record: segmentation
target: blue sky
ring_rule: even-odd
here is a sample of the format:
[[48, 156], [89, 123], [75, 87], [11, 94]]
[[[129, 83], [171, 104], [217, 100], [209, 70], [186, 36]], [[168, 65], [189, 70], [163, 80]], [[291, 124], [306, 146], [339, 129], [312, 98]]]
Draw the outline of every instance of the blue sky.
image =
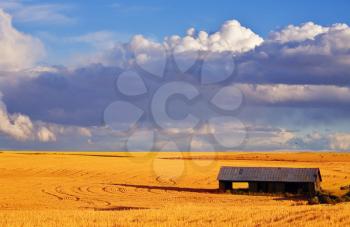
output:
[[[0, 5], [0, 111], [0, 149], [81, 150], [147, 150], [162, 149], [168, 146], [167, 141], [173, 141], [179, 150], [188, 150], [191, 142], [195, 150], [350, 150], [350, 13], [350, 4], [346, 0], [330, 1], [274, 1], [270, 0], [246, 1], [68, 1], [1, 0]], [[173, 81], [183, 83], [168, 87]], [[129, 129], [121, 132], [116, 129], [125, 127]], [[177, 121], [191, 115], [185, 122]]]
[[30, 18], [14, 18], [14, 24], [21, 30], [41, 37], [50, 49], [50, 58], [46, 59], [50, 63], [61, 62], [67, 53], [73, 53], [77, 51], [89, 51], [89, 46], [83, 45], [54, 42], [46, 36], [65, 37], [77, 36], [100, 31], [109, 31], [115, 33], [115, 37], [121, 41], [127, 41], [132, 35], [141, 34], [151, 38], [161, 40], [166, 36], [177, 34], [184, 34], [189, 27], [194, 27], [199, 30], [214, 31], [226, 20], [235, 19], [265, 38], [271, 31], [279, 29], [290, 24], [298, 24], [311, 21], [317, 24], [328, 25], [341, 22], [350, 23], [350, 4], [345, 0], [329, 1], [331, 0], [307, 1], [300, 0], [292, 1], [275, 1], [271, 0], [253, 1], [224, 0], [219, 2], [209, 1], [157, 1], [151, 0], [149, 1], [32, 1], [22, 1], [23, 5], [29, 7], [37, 5], [52, 5], [51, 11], [62, 17], [47, 17], [40, 20], [31, 21]]
[[225, 0], [217, 2], [209, 1], [157, 1], [151, 0], [149, 1], [118, 1], [53, 1], [24, 1], [24, 4], [58, 4], [65, 8], [60, 11], [71, 19], [72, 23], [68, 26], [63, 23], [59, 26], [55, 26], [49, 25], [44, 21], [35, 24], [14, 22], [18, 27], [28, 32], [36, 32], [41, 30], [50, 31], [62, 35], [75, 34], [75, 35], [87, 33], [100, 30], [109, 30], [129, 34], [147, 34], [161, 38], [167, 35], [180, 34], [184, 32], [187, 28], [192, 26], [199, 29], [212, 30], [216, 30], [221, 23], [229, 19], [237, 19], [247, 26], [251, 28], [260, 35], [265, 36], [272, 30], [291, 24], [299, 24], [308, 21], [312, 21], [318, 24], [327, 25], [339, 22], [348, 23], [350, 19], [349, 12], [350, 7], [348, 1], [344, 0], [330, 1], [331, 0], [308, 1], [297, 0], [295, 1], [284, 1], [278, 2], [271, 0], [254, 1], [252, 0], [243, 1], [231, 0]]

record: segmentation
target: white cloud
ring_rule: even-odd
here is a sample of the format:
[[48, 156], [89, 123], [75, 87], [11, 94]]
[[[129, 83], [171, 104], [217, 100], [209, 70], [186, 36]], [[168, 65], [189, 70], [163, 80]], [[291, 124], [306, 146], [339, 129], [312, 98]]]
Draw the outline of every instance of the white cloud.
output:
[[282, 43], [294, 41], [303, 41], [308, 39], [312, 39], [312, 40], [318, 35], [326, 32], [330, 29], [329, 28], [320, 26], [320, 25], [315, 24], [312, 22], [308, 22], [299, 26], [291, 25], [288, 26], [279, 31], [271, 33], [269, 39], [275, 41], [281, 42]]
[[28, 1], [12, 0], [4, 0], [0, 3], [0, 7], [11, 13], [16, 21], [23, 22], [47, 23], [54, 24], [70, 24], [75, 22], [75, 19], [71, 17], [66, 15], [65, 12], [69, 10], [72, 6], [60, 4], [36, 4]]
[[[316, 35], [318, 32], [308, 35], [308, 40], [303, 40], [305, 34], [301, 32], [293, 35], [298, 37], [287, 37], [283, 38], [286, 42], [281, 43], [278, 41], [268, 40], [251, 52], [244, 54], [238, 61], [238, 71], [241, 82], [256, 84], [267, 83], [294, 84], [322, 84], [343, 86], [349, 84], [350, 58], [350, 28], [344, 24], [336, 24], [329, 27], [323, 27], [325, 32]], [[288, 40], [293, 41], [293, 43], [288, 43]], [[300, 39], [296, 42], [294, 39]]]
[[329, 27], [324, 27], [311, 23], [307, 23], [299, 27], [291, 25], [279, 32], [272, 33], [270, 41], [278, 41], [283, 43], [292, 41], [296, 41], [300, 43], [299, 45], [290, 47], [286, 46], [283, 49], [282, 53], [290, 55], [301, 54], [322, 54], [329, 55], [343, 53], [347, 53], [347, 51], [350, 47], [349, 40], [350, 42], [350, 28], [345, 24], [335, 24]]
[[270, 128], [266, 131], [262, 131], [256, 130], [257, 126], [253, 126], [250, 130], [249, 138], [247, 140], [247, 145], [256, 149], [266, 150], [271, 149], [278, 149], [288, 147], [290, 146], [288, 145], [292, 139], [296, 138], [297, 135], [293, 132], [289, 131], [286, 129], [278, 129]]
[[37, 5], [25, 7], [16, 12], [14, 15], [16, 19], [22, 22], [35, 22], [44, 23], [65, 24], [69, 24], [74, 22], [74, 19], [67, 16], [60, 12], [61, 11], [66, 9], [66, 7], [59, 5], [48, 4], [46, 5]]
[[[166, 37], [161, 43], [147, 38], [142, 35], [136, 35], [132, 37], [130, 42], [123, 44], [115, 42], [111, 49], [103, 53], [98, 53], [93, 56], [78, 57], [79, 62], [86, 61], [89, 63], [102, 63], [106, 65], [110, 65], [122, 67], [134, 63], [129, 59], [134, 55], [140, 65], [146, 62], [152, 62], [160, 68], [163, 68], [158, 65], [163, 65], [166, 59], [164, 54], [166, 50], [173, 49], [175, 53], [186, 53], [195, 52], [195, 55], [191, 55], [190, 57], [196, 57], [197, 51], [209, 51], [218, 53], [225, 52], [242, 53], [253, 49], [263, 43], [263, 39], [248, 28], [244, 27], [236, 20], [231, 20], [225, 22], [217, 32], [210, 34], [204, 31], [200, 31], [197, 35], [195, 29], [191, 28], [187, 31], [187, 35], [183, 37], [176, 35], [170, 37]], [[110, 43], [111, 34], [103, 32], [80, 37], [79, 40], [88, 42], [102, 40], [108, 38]]]
[[11, 114], [8, 113], [7, 108], [5, 104], [2, 100], [2, 96], [0, 92], [0, 134], [5, 135], [13, 139], [20, 141], [30, 141], [51, 142], [56, 141], [58, 136], [60, 135], [64, 136], [68, 135], [84, 137], [92, 138], [92, 133], [90, 129], [82, 127], [72, 126], [65, 126], [54, 124], [36, 121], [34, 122], [27, 116], [19, 113]]
[[320, 25], [315, 24], [312, 22], [308, 22], [306, 23], [299, 25], [301, 26], [290, 25], [284, 28], [279, 31], [273, 32], [270, 33], [268, 41], [277, 41], [281, 43], [292, 42], [301, 42], [307, 40], [315, 40], [316, 37], [322, 34], [326, 34], [327, 33], [329, 34], [334, 33], [337, 31], [348, 29], [348, 26], [345, 24], [332, 24], [334, 25], [328, 27], [324, 27]]
[[51, 131], [47, 128], [46, 127], [42, 127], [42, 129], [41, 127], [37, 133], [38, 139], [43, 142], [56, 141], [56, 135]]
[[338, 150], [350, 150], [350, 133], [336, 133], [330, 136], [330, 145], [331, 149]]
[[14, 138], [18, 140], [27, 140], [31, 135], [33, 127], [33, 125], [29, 118], [26, 116], [17, 114], [15, 115], [9, 116], [7, 112], [6, 108], [3, 103], [1, 103], [0, 112], [0, 132], [1, 132]]
[[256, 85], [246, 84], [240, 84], [239, 87], [250, 101], [261, 103], [273, 104], [293, 102], [306, 102], [310, 103], [315, 102], [334, 102], [350, 103], [350, 87], [342, 87], [331, 85], [292, 85], [282, 84], [268, 85], [260, 84]]
[[92, 134], [90, 129], [86, 128], [78, 128], [78, 131], [80, 135], [87, 137], [92, 137]]
[[[130, 38], [130, 35], [121, 33], [111, 32], [113, 31], [101, 30], [103, 31], [98, 31], [78, 36], [66, 38], [67, 42], [84, 43], [85, 43], [102, 50], [111, 49], [119, 42], [127, 40]], [[62, 37], [61, 39], [57, 37], [57, 41], [61, 40], [62, 43]]]
[[187, 32], [187, 36], [182, 38], [179, 36], [173, 36], [165, 40], [167, 44], [171, 47], [175, 47], [176, 45], [176, 50], [180, 52], [203, 50], [207, 51], [218, 52], [232, 51], [233, 52], [240, 53], [248, 51], [263, 43], [263, 39], [248, 28], [244, 27], [236, 20], [228, 20], [221, 26], [220, 30], [212, 34], [208, 34], [207, 32], [203, 31], [198, 32], [198, 36], [195, 36], [195, 28], [190, 28]]
[[51, 131], [44, 127], [42, 127], [32, 122], [28, 116], [20, 114], [9, 114], [6, 107], [5, 103], [0, 99], [0, 133], [20, 141], [24, 141], [36, 139], [46, 142], [53, 140], [55, 140], [55, 135]]
[[[236, 21], [227, 21], [218, 32], [210, 34], [204, 31], [196, 32], [195, 28], [190, 28], [184, 37], [173, 36], [159, 42], [137, 35], [127, 44], [116, 43], [116, 34], [106, 31], [101, 31], [67, 39], [62, 38], [63, 42], [80, 42], [95, 46], [98, 49], [112, 49], [91, 57], [91, 62], [122, 67], [134, 63], [130, 60], [134, 51], [139, 64], [151, 60], [158, 68], [165, 49], [175, 47], [175, 51], [196, 53], [200, 50], [214, 51], [221, 63], [224, 52], [237, 53], [238, 72], [242, 73], [238, 85], [248, 100], [265, 108], [282, 104], [288, 107], [294, 107], [302, 112], [306, 106], [328, 107], [328, 103], [340, 109], [350, 103], [350, 88], [346, 86], [350, 63], [350, 30], [347, 25], [341, 24], [325, 27], [311, 23], [307, 23], [299, 26], [290, 26], [272, 34], [269, 40], [265, 41], [249, 29], [242, 26]], [[34, 66], [32, 73], [49, 72], [36, 80], [26, 79], [18, 88], [2, 82], [3, 87], [7, 86], [6, 99], [17, 102], [11, 106], [11, 110], [18, 108], [24, 113], [30, 113], [37, 118], [58, 122], [66, 121], [70, 124], [83, 125], [94, 123], [95, 118], [108, 103], [116, 97], [112, 88], [110, 92], [104, 88], [112, 84], [116, 76], [114, 71], [100, 66], [68, 71], [48, 67], [34, 67], [39, 54], [30, 55], [43, 48], [40, 41], [19, 32], [12, 25], [10, 16], [3, 12], [0, 15], [0, 48], [5, 47], [5, 51], [0, 53], [0, 70], [19, 70]], [[75, 142], [71, 137], [88, 139], [98, 146], [105, 146], [107, 134], [91, 139], [97, 132], [102, 130], [102, 127], [86, 128], [33, 121], [26, 115], [8, 113], [5, 105], [1, 102], [0, 115], [0, 133], [14, 139], [21, 141], [39, 141], [43, 142], [58, 141], [62, 138]], [[260, 132], [254, 129], [250, 132], [246, 147], [261, 149], [291, 148], [290, 142], [301, 138], [300, 134], [290, 130], [277, 128], [275, 121], [271, 126], [272, 130]], [[308, 145], [321, 140], [323, 148], [348, 149], [350, 138], [343, 134], [336, 134], [331, 137], [315, 133], [306, 137], [303, 142]], [[222, 135], [227, 135], [234, 130], [233, 126], [225, 122], [216, 129], [211, 128], [213, 132], [218, 132]], [[265, 123], [258, 110], [249, 120]], [[26, 107], [23, 103], [31, 103], [45, 96], [45, 100], [36, 106]], [[271, 108], [271, 118], [282, 118], [276, 109]], [[57, 115], [67, 111], [62, 118], [54, 118], [50, 107], [57, 111]], [[171, 128], [168, 133], [178, 134], [180, 128]], [[18, 94], [29, 102], [17, 99]], [[68, 91], [68, 95], [60, 93], [61, 89]], [[113, 139], [121, 135], [117, 135], [108, 142], [115, 144]], [[291, 126], [295, 119], [288, 119]], [[27, 71], [21, 70], [22, 74], [28, 75]], [[6, 52], [6, 48], [17, 50]], [[193, 129], [187, 129], [187, 133], [192, 133]], [[207, 134], [207, 132], [194, 132], [198, 134]], [[301, 109], [295, 103], [302, 103]], [[61, 106], [53, 108], [52, 103]], [[231, 136], [222, 139], [233, 140]], [[324, 140], [330, 143], [324, 146]], [[327, 119], [335, 117], [329, 115]], [[316, 121], [324, 123], [322, 119]], [[335, 81], [340, 74], [341, 78]], [[343, 108], [344, 112], [349, 110]]]
[[37, 60], [41, 58], [45, 53], [43, 45], [38, 39], [22, 33], [18, 31], [14, 28], [12, 24], [12, 20], [11, 16], [0, 9], [0, 66], [0, 70], [5, 71], [16, 71], [27, 68], [33, 67]]

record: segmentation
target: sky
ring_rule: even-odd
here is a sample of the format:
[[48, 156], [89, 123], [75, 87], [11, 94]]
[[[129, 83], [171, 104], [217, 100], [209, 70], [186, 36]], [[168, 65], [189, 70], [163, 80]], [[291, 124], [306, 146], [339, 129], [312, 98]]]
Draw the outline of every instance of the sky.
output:
[[349, 23], [349, 3], [345, 0], [332, 1], [328, 0], [312, 1], [305, 1], [299, 0], [278, 2], [271, 0], [258, 1], [254, 0], [242, 1], [232, 0], [225, 0], [218, 3], [211, 1], [164, 1], [122, 1], [41, 1], [29, 0], [19, 1], [15, 0], [11, 1], [3, 0], [1, 5], [9, 12], [13, 14], [15, 26], [20, 30], [39, 37], [44, 41], [49, 51], [44, 63], [53, 64], [67, 64], [66, 58], [67, 53], [72, 55], [76, 52], [90, 52], [92, 47], [85, 43], [61, 42], [60, 37], [74, 37], [97, 32], [110, 32], [109, 36], [115, 40], [128, 41], [132, 35], [141, 34], [154, 39], [161, 40], [166, 36], [177, 34], [183, 35], [189, 27], [193, 27], [213, 33], [226, 20], [235, 19], [251, 29], [262, 37], [266, 37], [272, 31], [291, 24], [298, 24], [311, 21], [317, 24], [326, 25], [337, 23]]
[[218, 150], [331, 150], [346, 151], [350, 150], [350, 18], [350, 4], [346, 0], [291, 1], [194, 1], [64, 1], [0, 0], [0, 150], [128, 150], [132, 151], [173, 150], [209, 151]]

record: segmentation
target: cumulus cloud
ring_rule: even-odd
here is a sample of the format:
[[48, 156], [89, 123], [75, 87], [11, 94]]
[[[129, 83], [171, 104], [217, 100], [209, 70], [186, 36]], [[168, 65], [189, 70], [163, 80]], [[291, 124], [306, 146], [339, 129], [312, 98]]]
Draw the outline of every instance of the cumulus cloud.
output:
[[273, 41], [277, 41], [282, 43], [296, 41], [304, 41], [308, 39], [314, 40], [313, 39], [318, 35], [326, 32], [330, 29], [329, 28], [320, 26], [320, 25], [315, 24], [312, 22], [308, 22], [299, 26], [291, 25], [288, 26], [279, 31], [271, 33], [269, 39]]
[[350, 150], [350, 133], [336, 133], [330, 136], [330, 145], [331, 149], [338, 150]]
[[42, 127], [42, 129], [41, 127], [37, 133], [37, 136], [39, 140], [43, 142], [56, 141], [56, 135], [47, 128], [46, 127]]
[[[344, 24], [338, 24], [327, 27], [317, 25], [311, 22], [297, 26], [292, 25], [272, 33], [265, 41], [251, 30], [242, 26], [238, 21], [226, 21], [217, 32], [209, 33], [190, 28], [184, 36], [171, 36], [159, 42], [140, 35], [134, 36], [129, 43], [113, 43], [114, 36], [107, 32], [99, 32], [73, 38], [70, 42], [84, 42], [103, 49], [110, 48], [89, 59], [82, 58], [86, 66], [78, 66], [72, 69], [64, 68], [36, 68], [37, 77], [27, 77], [14, 83], [0, 83], [0, 89], [3, 93], [7, 106], [2, 108], [0, 131], [4, 134], [18, 140], [58, 141], [63, 135], [75, 135], [87, 138], [96, 149], [103, 147], [114, 148], [120, 141], [118, 135], [112, 135], [103, 130], [103, 112], [110, 103], [124, 98], [120, 92], [116, 92], [115, 81], [124, 69], [133, 70], [140, 74], [149, 89], [156, 89], [159, 84], [142, 71], [137, 65], [143, 66], [154, 74], [161, 73], [166, 63], [164, 57], [173, 49], [175, 54], [185, 53], [195, 59], [199, 51], [214, 52], [218, 67], [213, 70], [212, 76], [220, 76], [220, 64], [225, 55], [234, 56], [237, 68], [236, 84], [243, 92], [245, 98], [242, 107], [248, 110], [237, 110], [237, 117], [249, 126], [246, 147], [252, 149], [315, 148], [345, 149], [347, 137], [339, 134], [332, 137], [323, 134], [298, 132], [298, 127], [302, 130], [306, 123], [332, 127], [336, 120], [339, 125], [348, 120], [350, 99], [350, 28]], [[227, 135], [233, 129], [224, 121], [218, 128], [222, 135]], [[34, 63], [33, 62], [10, 68], [7, 62], [8, 69], [18, 68], [22, 69]], [[145, 106], [144, 100], [138, 100], [136, 105]], [[209, 92], [202, 95], [210, 98], [213, 94]], [[196, 108], [200, 114], [211, 114]], [[233, 136], [228, 136], [224, 141], [231, 141]], [[176, 111], [182, 112], [182, 107], [175, 107]], [[170, 129], [176, 134], [179, 128]], [[262, 128], [256, 126], [260, 124], [268, 125]], [[178, 73], [170, 71], [169, 76]], [[25, 70], [21, 74], [31, 74]], [[95, 138], [97, 132], [102, 134]], [[197, 134], [207, 134], [196, 131]], [[106, 46], [102, 45], [107, 39]], [[23, 57], [26, 61], [31, 58]], [[193, 109], [199, 106], [193, 105]]]
[[[342, 85], [349, 84], [350, 58], [350, 28], [344, 24], [336, 24], [329, 27], [323, 27], [309, 23], [300, 27], [290, 27], [276, 33], [273, 33], [272, 38], [266, 41], [261, 45], [252, 51], [240, 57], [239, 62], [239, 80], [246, 82], [258, 84], [259, 83], [309, 84], [325, 84]], [[307, 27], [311, 27], [310, 34], [303, 32]]]
[[123, 68], [130, 68], [134, 67], [133, 55], [137, 59], [137, 63], [143, 66], [149, 63], [150, 69], [157, 73], [161, 72], [164, 64], [165, 49], [170, 49], [174, 50], [176, 61], [184, 65], [193, 63], [198, 57], [198, 51], [207, 51], [216, 53], [217, 55], [230, 53], [235, 55], [238, 71], [237, 82], [256, 84], [267, 83], [290, 84], [311, 84], [340, 85], [349, 84], [350, 60], [350, 28], [345, 24], [336, 24], [326, 27], [309, 22], [298, 26], [291, 25], [278, 31], [272, 33], [265, 41], [251, 30], [242, 26], [238, 21], [232, 20], [224, 23], [218, 31], [211, 34], [204, 31], [197, 32], [191, 27], [183, 37], [176, 35], [167, 37], [161, 42], [154, 41], [141, 35], [134, 36], [130, 42], [123, 44], [117, 43], [109, 50], [92, 56], [77, 58], [85, 62]]
[[115, 89], [115, 82], [120, 70], [116, 68], [104, 67], [97, 65], [90, 66], [73, 70], [69, 70], [65, 68], [57, 69], [57, 71], [45, 72], [35, 77], [25, 77], [15, 83], [4, 83], [0, 84], [0, 89], [4, 95], [4, 99], [10, 112], [18, 112], [26, 114], [33, 119], [59, 124], [85, 126], [83, 127], [95, 126], [99, 126], [103, 123], [102, 118], [104, 109], [111, 103], [118, 98]]
[[[236, 20], [230, 20], [225, 22], [217, 32], [211, 34], [205, 31], [200, 31], [198, 32], [193, 28], [188, 29], [187, 34], [183, 37], [176, 35], [166, 37], [160, 42], [147, 38], [142, 35], [136, 35], [131, 38], [130, 42], [123, 44], [116, 42], [112, 48], [104, 53], [98, 53], [94, 56], [80, 57], [90, 63], [100, 63], [108, 66], [129, 67], [133, 62], [129, 59], [134, 55], [140, 65], [146, 62], [151, 62], [155, 64], [163, 64], [164, 55], [166, 50], [171, 50], [177, 53], [185, 53], [190, 54], [190, 57], [196, 58], [198, 51], [206, 51], [219, 53], [226, 52], [231, 52], [237, 54], [249, 51], [262, 44], [264, 40], [250, 29], [243, 26]], [[100, 34], [96, 33], [87, 37], [80, 37], [89, 40], [104, 37], [109, 34]]]
[[282, 149], [287, 147], [291, 147], [290, 143], [293, 139], [297, 137], [297, 133], [287, 129], [281, 128], [275, 128], [271, 126], [263, 126], [263, 127], [256, 125], [251, 125], [249, 128], [249, 137], [247, 140], [247, 147], [248, 145], [251, 149], [262, 150], [267, 150]]
[[11, 16], [0, 9], [0, 50], [1, 48], [0, 57], [0, 71], [16, 71], [34, 66], [38, 59], [40, 59], [45, 53], [43, 45], [39, 40], [35, 38], [20, 32], [15, 29], [12, 24], [12, 20]]
[[3, 103], [1, 103], [0, 112], [0, 116], [1, 122], [0, 127], [0, 131], [16, 139], [21, 140], [26, 140], [32, 135], [33, 125], [30, 119], [26, 116], [17, 114], [15, 115], [9, 116], [7, 112], [6, 107]]
[[86, 128], [78, 128], [78, 133], [83, 136], [88, 137], [92, 137], [92, 133], [90, 129]]
[[55, 140], [55, 135], [50, 130], [45, 127], [42, 127], [33, 123], [29, 117], [25, 115], [19, 114], [8, 114], [6, 106], [2, 100], [0, 100], [0, 133], [4, 134], [13, 138], [17, 140], [24, 141], [33, 139], [37, 139], [40, 141], [46, 142], [50, 141]]
[[321, 106], [325, 107], [330, 105], [335, 106], [342, 108], [350, 103], [350, 88], [331, 85], [299, 85], [277, 84], [272, 85], [270, 84], [260, 84], [256, 85], [248, 84], [240, 84], [238, 87], [242, 90], [249, 102], [256, 104], [265, 105], [271, 105], [275, 104], [278, 105], [283, 104], [288, 106], [292, 104], [296, 104], [312, 106]]
[[219, 31], [209, 35], [206, 31], [199, 31], [197, 35], [194, 28], [190, 28], [187, 32], [187, 36], [183, 37], [177, 36], [171, 36], [170, 38], [166, 38], [166, 43], [171, 47], [176, 47], [176, 51], [180, 52], [193, 51], [204, 50], [202, 51], [221, 52], [230, 51], [240, 53], [248, 51], [263, 43], [263, 39], [259, 35], [255, 34], [252, 30], [243, 26], [236, 20], [229, 20], [224, 23], [221, 27]]
[[7, 108], [5, 104], [2, 100], [2, 96], [0, 93], [0, 134], [5, 135], [15, 140], [24, 142], [25, 141], [53, 142], [57, 140], [57, 136], [68, 135], [78, 135], [82, 137], [93, 137], [90, 129], [82, 127], [70, 126], [64, 126], [50, 123], [46, 123], [41, 121], [33, 121], [27, 116], [19, 113], [11, 114], [8, 113]]
[[[312, 22], [308, 22], [299, 26], [291, 25], [287, 26], [279, 31], [271, 32], [269, 36], [268, 42], [277, 42], [281, 43], [294, 42], [303, 42], [309, 40], [317, 41], [318, 36], [322, 37], [322, 34], [326, 36], [322, 38], [329, 38], [331, 39], [338, 36], [338, 32], [342, 33], [350, 28], [345, 24], [334, 24], [328, 27], [323, 26], [315, 24]], [[336, 40], [339, 41], [341, 40]]]
[[311, 39], [312, 41], [302, 43], [296, 47], [285, 48], [284, 53], [289, 54], [301, 53], [310, 54], [347, 54], [347, 51], [350, 47], [349, 41], [350, 29], [346, 24], [336, 24], [332, 26], [324, 28], [325, 32], [320, 33], [316, 36]]

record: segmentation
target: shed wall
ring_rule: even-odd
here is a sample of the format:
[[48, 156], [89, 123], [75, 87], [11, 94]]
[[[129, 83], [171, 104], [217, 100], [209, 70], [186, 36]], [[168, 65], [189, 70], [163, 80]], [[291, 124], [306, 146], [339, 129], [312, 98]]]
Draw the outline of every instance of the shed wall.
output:
[[[318, 190], [319, 186], [315, 183], [293, 182], [248, 182], [249, 186], [248, 191], [258, 193], [256, 192], [267, 193], [284, 193], [286, 192], [296, 194], [315, 194]], [[228, 181], [219, 181], [219, 187], [220, 191], [224, 192], [227, 190], [231, 190], [233, 189], [232, 184], [234, 182]]]
[[221, 192], [225, 192], [227, 190], [232, 190], [233, 188], [232, 182], [228, 181], [219, 181], [219, 189]]

